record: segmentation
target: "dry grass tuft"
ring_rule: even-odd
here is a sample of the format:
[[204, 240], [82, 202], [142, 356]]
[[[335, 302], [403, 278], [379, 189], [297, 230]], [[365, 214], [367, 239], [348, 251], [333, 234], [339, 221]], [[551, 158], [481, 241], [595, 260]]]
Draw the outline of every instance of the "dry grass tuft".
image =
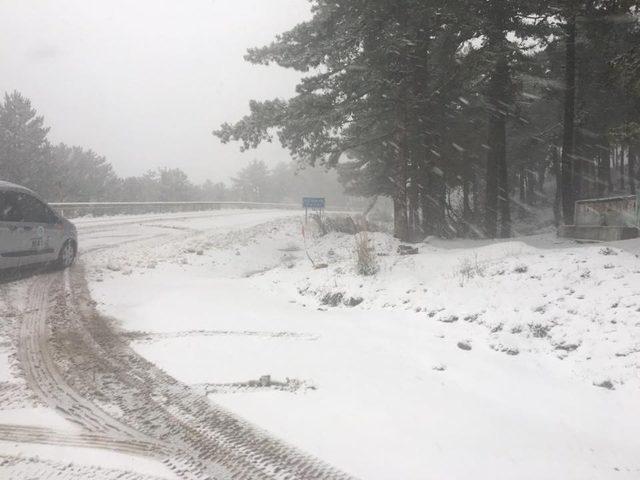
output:
[[372, 245], [367, 231], [362, 231], [354, 235], [355, 241], [354, 253], [356, 264], [356, 269], [359, 274], [365, 276], [375, 275], [379, 269], [375, 252], [375, 248]]

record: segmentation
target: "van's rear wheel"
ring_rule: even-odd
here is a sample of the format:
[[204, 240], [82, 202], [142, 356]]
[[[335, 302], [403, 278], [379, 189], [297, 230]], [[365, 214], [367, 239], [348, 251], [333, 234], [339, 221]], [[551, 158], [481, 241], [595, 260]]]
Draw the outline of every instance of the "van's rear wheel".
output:
[[58, 261], [58, 266], [64, 269], [70, 267], [73, 263], [75, 259], [76, 255], [76, 248], [74, 242], [68, 239], [63, 245], [60, 251]]

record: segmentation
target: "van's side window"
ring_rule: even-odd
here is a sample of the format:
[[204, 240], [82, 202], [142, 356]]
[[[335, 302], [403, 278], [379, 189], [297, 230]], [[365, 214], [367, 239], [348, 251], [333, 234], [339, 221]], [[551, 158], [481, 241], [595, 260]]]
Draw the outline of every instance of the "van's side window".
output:
[[23, 222], [42, 223], [51, 223], [50, 209], [42, 202], [29, 194], [22, 193], [18, 193], [18, 205], [23, 217]]
[[2, 215], [2, 220], [8, 222], [22, 222], [24, 217], [20, 207], [19, 197], [17, 192], [4, 192], [2, 195], [3, 200], [1, 201], [2, 209], [1, 213]]
[[52, 210], [45, 204], [36, 198], [28, 194], [24, 193], [8, 191], [9, 192], [0, 192], [0, 221], [11, 222], [19, 222], [46, 223], [50, 224], [58, 222], [58, 218]]
[[7, 221], [6, 219], [7, 213], [7, 207], [6, 203], [5, 194], [4, 192], [0, 192], [0, 222]]

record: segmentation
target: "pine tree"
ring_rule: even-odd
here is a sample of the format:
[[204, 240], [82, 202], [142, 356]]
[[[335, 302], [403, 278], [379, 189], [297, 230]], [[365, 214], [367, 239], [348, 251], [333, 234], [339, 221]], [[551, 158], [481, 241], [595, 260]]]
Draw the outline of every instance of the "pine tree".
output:
[[47, 136], [49, 129], [44, 126], [44, 120], [42, 116], [38, 116], [36, 110], [31, 106], [31, 102], [15, 90], [12, 94], [5, 94], [4, 100], [0, 105], [0, 179], [22, 184], [37, 190], [45, 190], [51, 173], [51, 166]]
[[263, 161], [253, 160], [247, 166], [239, 171], [236, 177], [232, 178], [233, 188], [238, 192], [240, 200], [254, 202], [263, 202], [268, 200], [269, 193], [269, 179], [270, 175], [266, 165]]
[[51, 148], [53, 174], [48, 183], [48, 197], [60, 201], [82, 202], [101, 201], [109, 201], [118, 193], [121, 186], [121, 181], [115, 173], [111, 164], [107, 162], [106, 158], [97, 154], [91, 150], [86, 150], [78, 146], [70, 147], [62, 143]]
[[[576, 33], [571, 35], [571, 0], [512, 0], [491, 3], [484, 0], [361, 0], [343, 1], [315, 0], [312, 19], [279, 36], [271, 46], [250, 50], [246, 59], [257, 64], [274, 63], [306, 73], [292, 99], [250, 103], [251, 114], [234, 124], [225, 124], [214, 133], [224, 142], [241, 141], [243, 150], [277, 138], [301, 164], [335, 166], [348, 192], [357, 195], [390, 197], [394, 204], [394, 228], [396, 236], [404, 241], [423, 235], [477, 234], [479, 215], [484, 214], [484, 234], [490, 237], [511, 235], [511, 202], [514, 180], [520, 186], [521, 206], [537, 203], [543, 194], [543, 182], [549, 172], [558, 177], [566, 218], [573, 209], [573, 198], [599, 187], [591, 178], [602, 177], [609, 158], [603, 154], [604, 139], [609, 129], [637, 116], [614, 88], [607, 104], [606, 76], [612, 57], [627, 49], [630, 25], [611, 27], [607, 16], [630, 15], [630, 1], [576, 2]], [[555, 88], [566, 72], [566, 88]], [[634, 156], [629, 153], [626, 171], [631, 171]], [[598, 51], [592, 60], [584, 50]], [[598, 32], [596, 25], [605, 25], [606, 32]], [[564, 130], [564, 149], [558, 148]], [[566, 110], [563, 122], [559, 106]], [[460, 196], [459, 206], [450, 201]], [[570, 46], [575, 39], [575, 55]]]

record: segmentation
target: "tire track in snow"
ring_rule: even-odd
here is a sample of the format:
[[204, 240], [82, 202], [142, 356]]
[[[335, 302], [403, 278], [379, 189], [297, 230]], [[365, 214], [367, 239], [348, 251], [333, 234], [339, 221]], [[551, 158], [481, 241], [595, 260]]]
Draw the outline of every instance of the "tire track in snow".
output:
[[87, 432], [76, 433], [68, 432], [62, 432], [49, 428], [30, 426], [0, 424], [0, 438], [4, 441], [20, 443], [30, 443], [59, 446], [105, 449], [128, 454], [144, 456], [154, 455], [158, 445], [130, 439], [118, 438]]
[[100, 480], [167, 480], [166, 478], [121, 470], [73, 464], [66, 462], [56, 462], [36, 457], [31, 457], [8, 455], [0, 455], [0, 478], [6, 479], [69, 480], [85, 480], [89, 479]]
[[44, 402], [92, 434], [118, 441], [127, 441], [153, 446], [153, 453], [180, 477], [199, 479], [253, 479], [347, 480], [349, 476], [276, 439], [211, 402], [192, 388], [177, 381], [139, 355], [129, 347], [129, 340], [120, 336], [109, 320], [99, 315], [89, 293], [83, 266], [79, 264], [67, 271], [50, 273], [32, 279], [27, 292], [28, 302], [20, 330], [18, 356], [29, 385]]
[[[348, 479], [348, 476], [277, 440], [210, 402], [207, 398], [188, 386], [179, 382], [137, 354], [111, 326], [109, 322], [98, 314], [90, 297], [81, 265], [71, 271], [70, 291], [61, 298], [69, 299], [67, 314], [75, 318], [75, 328], [84, 331], [82, 346], [88, 350], [79, 355], [75, 352], [73, 359], [96, 357], [103, 361], [96, 366], [105, 370], [100, 377], [113, 376], [110, 380], [101, 384], [99, 393], [113, 399], [119, 409], [125, 412], [129, 423], [147, 435], [166, 440], [180, 455], [187, 455], [188, 463], [201, 473], [216, 478], [236, 478], [257, 479], [278, 478], [301, 479]], [[70, 372], [81, 372], [82, 360], [76, 368], [69, 369]], [[84, 383], [75, 379], [73, 383]]]
[[125, 435], [134, 438], [140, 436], [138, 432], [121, 423], [117, 422], [95, 404], [88, 401], [66, 382], [52, 355], [48, 320], [54, 319], [50, 311], [50, 290], [56, 281], [64, 280], [66, 272], [55, 272], [35, 277], [27, 291], [28, 302], [26, 312], [23, 316], [20, 330], [18, 348], [18, 357], [28, 384], [31, 388], [45, 404], [54, 409], [71, 421], [93, 432], [110, 432], [117, 435]]

